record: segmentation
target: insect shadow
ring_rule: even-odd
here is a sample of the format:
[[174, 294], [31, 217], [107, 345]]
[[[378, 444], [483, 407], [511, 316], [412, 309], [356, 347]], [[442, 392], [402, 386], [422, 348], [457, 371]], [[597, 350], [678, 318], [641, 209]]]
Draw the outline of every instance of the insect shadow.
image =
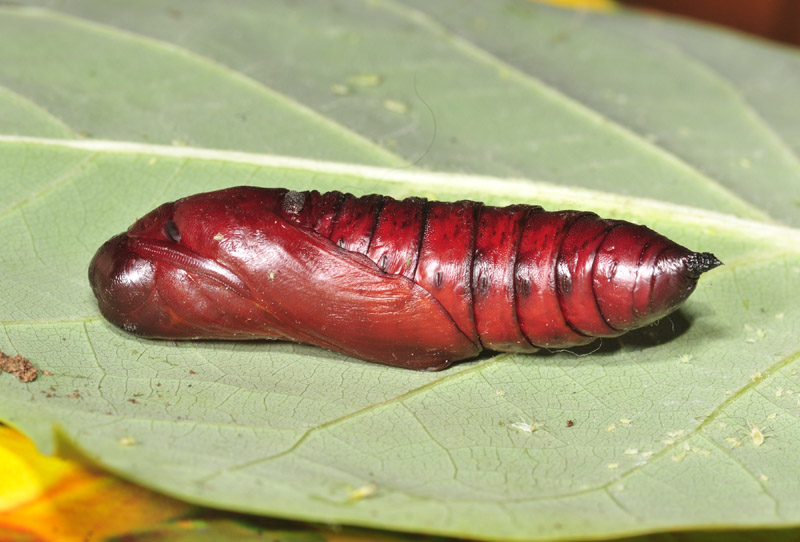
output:
[[695, 316], [683, 310], [679, 310], [649, 326], [631, 331], [619, 337], [602, 339], [583, 346], [554, 350], [544, 349], [535, 355], [543, 356], [567, 352], [579, 357], [603, 356], [613, 354], [623, 349], [632, 350], [646, 350], [674, 340], [688, 331], [692, 326]]

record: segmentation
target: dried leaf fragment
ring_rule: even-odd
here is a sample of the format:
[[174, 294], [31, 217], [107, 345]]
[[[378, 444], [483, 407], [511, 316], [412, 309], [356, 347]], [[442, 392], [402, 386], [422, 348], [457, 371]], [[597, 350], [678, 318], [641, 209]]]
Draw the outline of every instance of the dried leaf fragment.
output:
[[27, 359], [18, 354], [12, 358], [0, 350], [0, 371], [4, 371], [13, 374], [21, 382], [27, 383], [36, 380], [38, 373], [38, 369]]

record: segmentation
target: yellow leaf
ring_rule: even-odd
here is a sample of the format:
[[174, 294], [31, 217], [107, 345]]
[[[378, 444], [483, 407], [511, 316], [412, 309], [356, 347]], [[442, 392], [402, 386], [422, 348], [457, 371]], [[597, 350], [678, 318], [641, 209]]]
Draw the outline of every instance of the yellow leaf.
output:
[[614, 10], [617, 6], [615, 0], [530, 0], [532, 1], [551, 5], [562, 8], [584, 10], [606, 12]]
[[184, 515], [191, 510], [191, 506], [123, 481], [107, 474], [89, 469], [75, 462], [40, 454], [29, 439], [11, 428], [0, 426], [0, 538], [4, 540], [57, 540], [62, 542], [83, 541], [98, 541], [109, 537], [147, 528], [172, 518]]

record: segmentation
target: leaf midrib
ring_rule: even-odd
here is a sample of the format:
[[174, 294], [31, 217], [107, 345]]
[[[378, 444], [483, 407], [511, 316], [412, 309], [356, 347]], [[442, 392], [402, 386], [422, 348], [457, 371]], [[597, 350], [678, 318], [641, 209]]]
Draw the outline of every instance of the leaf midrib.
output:
[[436, 187], [462, 191], [466, 189], [478, 192], [492, 185], [491, 195], [515, 200], [542, 197], [589, 201], [597, 208], [617, 209], [621, 207], [636, 208], [637, 214], [657, 214], [670, 217], [671, 221], [687, 225], [711, 227], [726, 233], [767, 242], [783, 249], [800, 249], [800, 229], [742, 218], [719, 212], [643, 198], [636, 198], [582, 188], [556, 185], [541, 181], [524, 181], [517, 178], [499, 178], [486, 176], [404, 170], [338, 162], [331, 162], [279, 155], [241, 152], [192, 147], [181, 147], [106, 140], [72, 140], [0, 135], [0, 144], [24, 144], [65, 148], [88, 151], [100, 154], [146, 155], [217, 162], [226, 162], [317, 173], [335, 174], [363, 179], [376, 178], [384, 182], [426, 190]]

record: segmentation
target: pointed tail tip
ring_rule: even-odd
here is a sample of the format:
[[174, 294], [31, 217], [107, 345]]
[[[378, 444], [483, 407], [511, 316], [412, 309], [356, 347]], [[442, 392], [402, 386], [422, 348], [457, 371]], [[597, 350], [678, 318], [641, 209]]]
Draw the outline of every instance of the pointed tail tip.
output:
[[724, 264], [711, 253], [705, 252], [703, 253], [694, 253], [688, 258], [687, 267], [690, 274], [693, 278], [697, 278], [703, 273]]

